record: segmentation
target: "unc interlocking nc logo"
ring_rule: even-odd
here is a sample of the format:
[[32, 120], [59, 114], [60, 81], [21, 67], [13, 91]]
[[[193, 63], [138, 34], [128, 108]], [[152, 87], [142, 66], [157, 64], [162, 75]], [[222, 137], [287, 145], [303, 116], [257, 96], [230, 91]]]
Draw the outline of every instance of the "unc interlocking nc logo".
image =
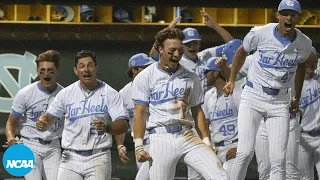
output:
[[[10, 97], [1, 97], [0, 95], [0, 112], [2, 112], [6, 113], [10, 112], [14, 96], [16, 95], [19, 90], [27, 85], [31, 84], [31, 78], [34, 79], [37, 77], [36, 65], [35, 60], [36, 60], [36, 56], [35, 55], [31, 53], [26, 51], [24, 55], [14, 54], [0, 54], [0, 82], [1, 84], [6, 90], [9, 93]], [[15, 79], [9, 71], [8, 69], [15, 69], [19, 71], [17, 82]]]
[[286, 2], [286, 5], [289, 6], [294, 6], [294, 2], [289, 0], [289, 1]]
[[194, 31], [189, 31], [187, 32], [188, 36], [194, 36]]

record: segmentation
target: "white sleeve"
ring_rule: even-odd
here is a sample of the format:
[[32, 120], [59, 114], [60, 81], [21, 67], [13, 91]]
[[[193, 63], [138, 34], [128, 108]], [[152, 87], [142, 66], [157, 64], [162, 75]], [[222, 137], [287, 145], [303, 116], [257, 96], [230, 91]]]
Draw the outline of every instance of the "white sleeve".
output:
[[218, 46], [217, 46], [210, 48], [208, 48], [198, 53], [198, 56], [199, 60], [203, 61], [207, 61], [210, 57], [221, 57], [222, 55], [222, 51], [225, 46], [225, 44], [222, 45]]
[[257, 50], [257, 49], [259, 38], [257, 31], [262, 28], [260, 27], [255, 27], [250, 30], [250, 31], [245, 37], [243, 41], [243, 46], [245, 51], [249, 53], [249, 52]]
[[233, 93], [232, 98], [235, 104], [235, 105], [239, 111], [239, 109], [241, 98], [242, 88], [237, 88]]
[[196, 75], [193, 76], [194, 81], [194, 85], [192, 90], [191, 91], [190, 105], [192, 107], [197, 106], [203, 104], [203, 98], [204, 94], [201, 84], [200, 80], [198, 79]]
[[120, 119], [124, 119], [128, 120], [129, 118], [128, 112], [127, 111], [124, 105], [123, 99], [121, 98], [119, 93], [115, 90], [110, 87], [108, 87], [107, 91], [108, 96], [107, 97], [107, 102], [108, 112], [113, 122], [114, 121]]
[[26, 93], [24, 91], [20, 90], [16, 95], [13, 101], [11, 111], [11, 115], [12, 115], [17, 118], [19, 118], [25, 113], [26, 109], [26, 99], [25, 95]]
[[303, 44], [304, 50], [305, 51], [301, 52], [301, 61], [300, 59], [299, 63], [303, 63], [307, 60], [310, 55], [312, 46], [312, 41], [308, 38], [305, 42], [304, 46]]
[[65, 90], [67, 89], [62, 89], [56, 96], [53, 101], [49, 106], [46, 112], [46, 114], [47, 114], [52, 117], [64, 117], [62, 116], [66, 113], [65, 100]]
[[134, 102], [134, 104], [138, 104], [143, 105], [148, 107], [149, 105], [149, 99], [150, 93], [149, 80], [147, 76], [142, 72], [143, 73], [139, 73], [135, 78], [132, 85], [132, 98]]

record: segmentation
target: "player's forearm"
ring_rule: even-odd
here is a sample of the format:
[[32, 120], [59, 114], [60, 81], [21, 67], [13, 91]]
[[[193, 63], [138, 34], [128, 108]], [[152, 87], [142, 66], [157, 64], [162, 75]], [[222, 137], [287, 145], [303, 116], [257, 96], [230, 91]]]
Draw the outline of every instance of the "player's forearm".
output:
[[133, 129], [134, 139], [140, 138], [143, 139], [144, 137], [145, 132], [146, 128], [145, 120], [144, 119], [144, 115], [141, 113], [136, 113], [135, 111], [134, 118], [134, 122]]
[[17, 122], [14, 117], [10, 114], [8, 120], [6, 124], [5, 133], [7, 140], [8, 142], [11, 139], [15, 138], [15, 135]]
[[123, 133], [123, 134], [113, 136], [115, 137], [115, 142], [116, 140], [117, 147], [121, 145], [124, 145], [125, 135], [127, 134]]
[[236, 52], [232, 65], [229, 79], [229, 82], [235, 82], [236, 77], [244, 63], [245, 62], [246, 52], [243, 47], [242, 45], [241, 45]]
[[208, 125], [205, 119], [205, 116], [202, 110], [201, 106], [199, 107], [197, 107], [191, 108], [192, 114], [195, 121], [195, 128], [197, 131], [199, 135], [202, 139], [206, 137], [209, 137], [209, 130]]
[[222, 76], [227, 80], [228, 80], [230, 75], [231, 69], [229, 66], [225, 65], [226, 66], [223, 66], [220, 68]]
[[226, 43], [234, 39], [232, 35], [222, 27], [220, 26], [215, 22], [214, 21], [214, 25], [212, 27], [221, 37], [224, 41]]
[[155, 48], [155, 42], [152, 46], [152, 47], [149, 53], [149, 56], [152, 57], [158, 54], [158, 52]]
[[305, 62], [300, 64], [299, 64], [296, 72], [295, 79], [295, 94], [294, 98], [298, 100], [299, 102], [301, 95], [301, 93], [303, 85], [305, 73]]
[[126, 133], [128, 129], [128, 124], [127, 120], [123, 119], [120, 119], [116, 120], [116, 121], [112, 123], [111, 127], [111, 131], [110, 129], [107, 133], [111, 134], [117, 136], [115, 135], [120, 135]]

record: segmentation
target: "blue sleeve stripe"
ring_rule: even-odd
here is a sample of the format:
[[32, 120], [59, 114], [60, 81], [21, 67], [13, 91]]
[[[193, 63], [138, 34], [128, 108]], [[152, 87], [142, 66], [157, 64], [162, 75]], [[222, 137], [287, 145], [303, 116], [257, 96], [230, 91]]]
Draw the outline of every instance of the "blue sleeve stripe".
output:
[[126, 116], [121, 116], [117, 117], [114, 121], [122, 119], [123, 120], [129, 121], [129, 118]]
[[51, 114], [48, 112], [44, 113], [53, 118], [58, 118], [52, 114]]
[[17, 112], [12, 109], [11, 111], [11, 115], [12, 115], [17, 118], [19, 118], [23, 115], [21, 113]]
[[146, 106], [148, 107], [149, 106], [149, 102], [138, 100], [133, 100], [134, 104], [136, 104]]

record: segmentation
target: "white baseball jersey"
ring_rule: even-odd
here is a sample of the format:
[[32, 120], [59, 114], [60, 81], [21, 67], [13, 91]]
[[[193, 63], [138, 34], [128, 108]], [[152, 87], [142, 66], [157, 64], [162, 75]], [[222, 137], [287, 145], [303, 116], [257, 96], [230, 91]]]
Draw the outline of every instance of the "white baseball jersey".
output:
[[77, 81], [59, 92], [54, 100], [50, 105], [46, 113], [52, 117], [60, 116], [65, 113], [66, 115], [65, 120], [65, 124], [62, 139], [62, 146], [64, 149], [81, 150], [88, 150], [104, 148], [112, 146], [112, 135], [106, 133], [98, 134], [92, 124], [93, 120], [102, 120], [105, 124], [111, 123], [119, 119], [128, 119], [128, 114], [124, 106], [123, 101], [118, 92], [104, 82], [100, 81], [97, 88], [89, 93], [82, 89], [80, 85], [80, 81]]
[[236, 80], [239, 80], [245, 77], [247, 77], [249, 69], [250, 65], [251, 67], [252, 59], [252, 55], [248, 55], [250, 56], [247, 56], [243, 65], [239, 71], [238, 76], [237, 74]]
[[166, 72], [159, 67], [159, 63], [158, 62], [151, 65], [138, 74], [133, 83], [133, 92], [135, 92], [132, 96], [135, 104], [140, 104], [145, 106], [149, 106], [149, 111], [150, 115], [147, 124], [147, 130], [156, 127], [177, 124], [189, 124], [193, 126], [194, 122], [189, 108], [199, 105], [203, 103], [203, 91], [199, 80], [196, 74], [188, 70], [183, 66], [179, 65], [178, 69], [173, 73]]
[[22, 128], [20, 132], [21, 136], [32, 138], [39, 138], [45, 140], [50, 140], [61, 137], [61, 135], [63, 128], [63, 124], [64, 114], [61, 114], [55, 118], [55, 124], [50, 127], [47, 131], [42, 132], [38, 131], [36, 127], [36, 123], [39, 117], [44, 114], [47, 109], [49, 104], [53, 101], [58, 92], [64, 88], [61, 85], [57, 83], [56, 89], [50, 93], [40, 88], [40, 83], [41, 82], [37, 81], [19, 90], [15, 97], [12, 105], [12, 109], [11, 114], [14, 116], [22, 119]]
[[252, 65], [250, 70], [248, 73], [248, 80], [254, 83], [267, 87], [277, 89], [281, 89], [288, 88], [291, 84], [294, 79], [293, 76], [296, 71], [298, 63], [303, 63], [308, 57], [311, 51], [312, 43], [310, 39], [306, 36], [299, 30], [295, 28], [296, 34], [296, 38], [292, 40], [285, 40], [278, 34], [277, 29], [278, 23], [271, 23], [266, 25], [252, 28], [250, 32], [246, 36], [243, 42], [243, 46], [246, 52], [255, 51], [252, 58]]
[[239, 88], [234, 91], [233, 95], [226, 97], [220, 93], [218, 94], [215, 89], [212, 89], [207, 92], [204, 99], [203, 111], [204, 111], [206, 119], [210, 121], [210, 125], [211, 141], [214, 143], [218, 143], [222, 141], [227, 141], [225, 140], [231, 141], [237, 139], [237, 135], [238, 133], [237, 128], [238, 110], [240, 102], [241, 94], [241, 89]]
[[319, 74], [315, 74], [311, 79], [304, 80], [304, 82], [301, 96], [300, 100], [300, 104], [299, 108], [302, 110], [303, 114], [302, 120], [301, 124], [303, 131], [319, 131], [320, 129], [320, 114], [319, 110], [320, 98], [320, 76]]
[[185, 56], [182, 57], [179, 63], [185, 67], [189, 70], [194, 72], [197, 74], [203, 88], [205, 92], [211, 88], [206, 86], [206, 79], [204, 73], [204, 69], [198, 67], [205, 65], [207, 61], [210, 57], [221, 57], [222, 55], [222, 51], [225, 46], [225, 44], [222, 45], [206, 49], [200, 52], [198, 52], [197, 57], [198, 55], [198, 59], [194, 61]]
[[[132, 81], [131, 81], [120, 90], [119, 93], [124, 102], [124, 104], [128, 112], [129, 116], [129, 122], [131, 129], [133, 129], [134, 111], [134, 104], [132, 98]], [[149, 135], [146, 130], [146, 132], [144, 138], [145, 140]], [[133, 137], [133, 132], [132, 135]]]

